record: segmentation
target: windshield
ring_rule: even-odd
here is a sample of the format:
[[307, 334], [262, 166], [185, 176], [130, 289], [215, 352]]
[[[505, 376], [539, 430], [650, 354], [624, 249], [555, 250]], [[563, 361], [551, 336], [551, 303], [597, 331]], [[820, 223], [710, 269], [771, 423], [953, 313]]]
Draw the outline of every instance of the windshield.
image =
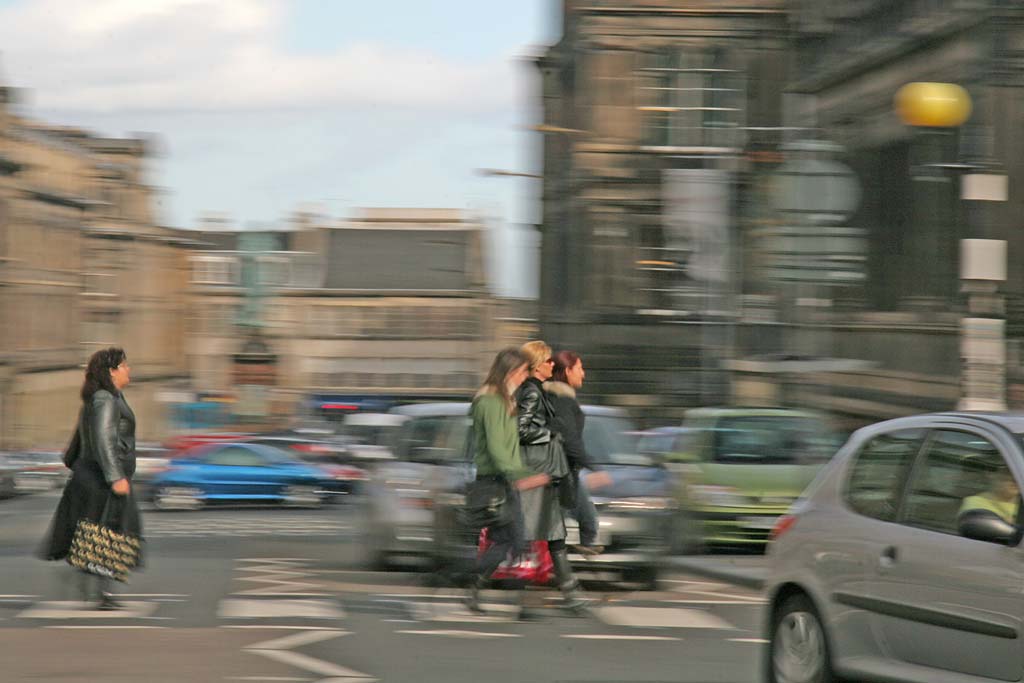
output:
[[635, 432], [635, 427], [629, 419], [622, 417], [596, 416], [591, 415], [586, 417], [583, 435], [584, 445], [591, 458], [598, 463], [606, 465], [632, 465], [649, 466], [654, 463], [653, 459], [637, 453], [637, 436], [629, 432]]
[[714, 461], [719, 462], [740, 463], [800, 464], [826, 462], [839, 446], [838, 436], [830, 432], [820, 420], [809, 417], [777, 416], [739, 416], [720, 419], [714, 431]]

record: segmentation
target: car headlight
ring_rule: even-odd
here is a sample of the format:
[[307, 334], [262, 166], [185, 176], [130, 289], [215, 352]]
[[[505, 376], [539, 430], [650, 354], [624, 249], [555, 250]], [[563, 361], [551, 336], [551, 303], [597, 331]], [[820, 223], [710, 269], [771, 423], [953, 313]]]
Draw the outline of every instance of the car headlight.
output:
[[655, 511], [666, 510], [674, 508], [676, 504], [674, 500], [670, 498], [660, 497], [637, 497], [631, 498], [612, 500], [606, 504], [606, 509], [617, 511]]
[[716, 485], [691, 485], [688, 490], [694, 501], [711, 507], [744, 507], [750, 504], [749, 500], [732, 487]]

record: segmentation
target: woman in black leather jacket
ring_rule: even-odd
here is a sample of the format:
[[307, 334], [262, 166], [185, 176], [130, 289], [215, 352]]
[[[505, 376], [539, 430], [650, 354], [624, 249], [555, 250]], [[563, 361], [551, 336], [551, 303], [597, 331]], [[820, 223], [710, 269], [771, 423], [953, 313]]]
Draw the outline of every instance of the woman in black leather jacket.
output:
[[[130, 370], [124, 350], [114, 347], [97, 351], [89, 360], [81, 393], [82, 405], [77, 428], [64, 455], [64, 464], [72, 470], [72, 476], [65, 488], [42, 552], [44, 560], [67, 559], [78, 520], [99, 521], [109, 503], [110, 523], [122, 525], [125, 532], [141, 536], [141, 522], [131, 482], [135, 469], [135, 417], [121, 390], [130, 382]], [[112, 610], [120, 607], [110, 590], [110, 580], [93, 576], [100, 610]], [[90, 575], [82, 573], [83, 598], [90, 600]]]
[[[548, 485], [521, 492], [520, 499], [524, 525], [524, 537], [526, 541], [546, 540], [553, 562], [556, 582], [563, 595], [565, 607], [574, 612], [582, 612], [591, 603], [580, 595], [579, 583], [572, 572], [565, 544], [566, 531], [556, 481]], [[542, 387], [543, 383], [551, 377], [553, 364], [551, 347], [542, 341], [530, 341], [520, 348], [530, 361], [530, 375], [520, 386], [516, 393], [518, 429], [521, 448], [548, 443], [556, 437], [552, 429], [553, 412]]]

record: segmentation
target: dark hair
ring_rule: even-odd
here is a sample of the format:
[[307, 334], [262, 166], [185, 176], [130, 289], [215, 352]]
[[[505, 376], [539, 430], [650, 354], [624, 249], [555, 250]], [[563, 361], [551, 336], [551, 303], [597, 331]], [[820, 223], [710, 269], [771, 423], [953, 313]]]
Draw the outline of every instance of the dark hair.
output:
[[554, 361], [554, 366], [552, 374], [552, 380], [568, 383], [567, 376], [567, 371], [572, 368], [580, 361], [580, 357], [576, 352], [564, 350], [556, 353], [551, 357]]
[[81, 397], [83, 401], [89, 401], [98, 390], [103, 389], [115, 395], [118, 393], [109, 372], [118, 367], [126, 358], [126, 354], [123, 349], [116, 347], [109, 347], [95, 352], [89, 359], [85, 374], [85, 378], [81, 391]]
[[508, 388], [507, 379], [509, 374], [523, 365], [529, 365], [529, 358], [517, 347], [508, 347], [498, 352], [484, 381], [479, 393], [496, 393], [504, 399], [508, 405], [510, 414], [514, 412], [515, 403], [513, 397]]

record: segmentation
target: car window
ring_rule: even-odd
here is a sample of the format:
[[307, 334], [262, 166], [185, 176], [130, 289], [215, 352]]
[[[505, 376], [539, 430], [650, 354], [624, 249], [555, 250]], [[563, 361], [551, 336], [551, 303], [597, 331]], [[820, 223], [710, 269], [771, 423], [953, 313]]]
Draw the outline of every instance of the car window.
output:
[[909, 525], [952, 534], [958, 534], [958, 516], [967, 509], [984, 509], [1000, 513], [1008, 522], [1015, 523], [1020, 504], [1020, 495], [1009, 469], [997, 447], [984, 436], [967, 432], [950, 430], [937, 430], [933, 434], [924, 457], [913, 472], [904, 507], [903, 522]]
[[651, 465], [654, 461], [649, 457], [637, 454], [637, 437], [632, 434], [635, 430], [635, 426], [629, 419], [622, 417], [600, 416], [590, 415], [585, 418], [583, 436], [584, 446], [588, 454], [595, 462], [610, 465]]
[[846, 500], [853, 510], [867, 516], [886, 521], [895, 520], [903, 484], [908, 468], [923, 445], [924, 429], [905, 429], [878, 435], [870, 439], [858, 452], [850, 472], [846, 493]]
[[714, 430], [714, 443], [713, 458], [715, 462], [734, 463], [802, 464], [827, 461], [834, 453], [838, 445], [838, 438], [828, 430], [822, 421], [811, 417], [763, 415], [724, 417], [718, 421]]
[[457, 456], [456, 448], [452, 446], [451, 433], [454, 429], [461, 429], [464, 434], [465, 424], [469, 418], [460, 416], [433, 416], [413, 419], [407, 424], [403, 436], [400, 455], [403, 459], [417, 459], [426, 458], [432, 460], [449, 459]]
[[226, 466], [245, 466], [254, 467], [263, 466], [267, 464], [266, 460], [259, 454], [243, 447], [234, 446], [230, 446], [210, 452], [206, 458], [206, 462], [211, 465]]

